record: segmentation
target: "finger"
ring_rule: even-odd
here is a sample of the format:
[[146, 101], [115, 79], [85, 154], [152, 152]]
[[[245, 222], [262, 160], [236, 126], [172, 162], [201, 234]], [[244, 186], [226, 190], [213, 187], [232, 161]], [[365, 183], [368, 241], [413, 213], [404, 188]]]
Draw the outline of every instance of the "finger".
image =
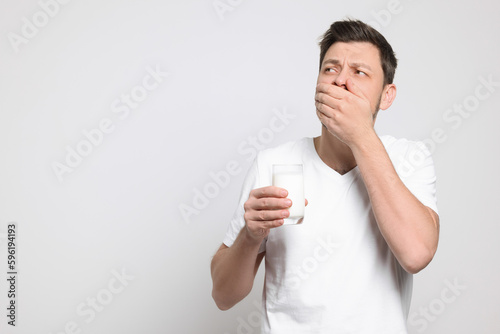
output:
[[308, 204], [308, 200], [306, 198], [305, 200], [305, 206], [309, 205]]
[[329, 118], [325, 115], [322, 113], [317, 109], [316, 112], [317, 116], [321, 123], [325, 126], [327, 126], [327, 125]]
[[262, 198], [269, 197], [284, 198], [288, 195], [288, 191], [285, 189], [279, 187], [271, 186], [266, 186], [268, 187], [264, 187], [252, 190], [251, 193], [255, 198]]
[[336, 99], [343, 99], [346, 95], [347, 91], [343, 88], [335, 85], [323, 83], [319, 83], [317, 86], [316, 91], [318, 93], [323, 93]]
[[275, 228], [283, 225], [284, 223], [284, 219], [277, 219], [279, 220], [269, 221], [265, 222], [265, 227], [268, 228]]
[[322, 114], [317, 110], [316, 109], [316, 114], [317, 114], [319, 121], [320, 119], [321, 124], [326, 127], [324, 115]]
[[246, 212], [245, 211], [244, 217], [245, 221], [257, 221], [264, 222], [287, 218], [289, 215], [289, 210], [285, 209], [281, 210], [250, 210]]
[[324, 104], [334, 109], [339, 109], [339, 108], [341, 101], [340, 99], [333, 97], [325, 93], [321, 92], [317, 92], [315, 96], [315, 100], [316, 102]]
[[253, 205], [253, 209], [258, 210], [274, 210], [285, 209], [289, 208], [293, 204], [291, 200], [287, 198], [283, 199], [274, 198], [270, 197], [256, 199]]
[[256, 221], [250, 222], [250, 224], [246, 226], [252, 231], [263, 231], [268, 230], [272, 228], [278, 227], [284, 224], [284, 219], [276, 219], [278, 220], [268, 221], [263, 222], [261, 221]]
[[326, 118], [330, 119], [334, 119], [335, 117], [336, 109], [335, 109], [330, 106], [320, 102], [317, 102], [315, 103], [317, 112], [318, 112]]

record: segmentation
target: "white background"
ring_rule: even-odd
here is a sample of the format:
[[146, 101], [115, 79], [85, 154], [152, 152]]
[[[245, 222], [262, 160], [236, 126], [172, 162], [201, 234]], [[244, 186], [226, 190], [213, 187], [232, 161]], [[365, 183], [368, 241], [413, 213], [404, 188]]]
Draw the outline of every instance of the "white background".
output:
[[[333, 21], [349, 16], [374, 23], [392, 44], [400, 63], [395, 80], [398, 90], [397, 100], [389, 110], [379, 113], [377, 132], [417, 140], [431, 139], [433, 131], [441, 131], [446, 138], [432, 147], [438, 179], [438, 203], [441, 220], [441, 237], [437, 255], [427, 268], [415, 276], [413, 301], [408, 327], [411, 333], [500, 333], [499, 197], [500, 49], [500, 5], [494, 0], [466, 1], [395, 0], [359, 1], [268, 1], [206, 0], [162, 1], [74, 0], [52, 8], [52, 17], [40, 13], [43, 7], [36, 1], [4, 0], [0, 1], [0, 267], [6, 276], [6, 235], [8, 222], [17, 222], [18, 250], [17, 327], [7, 326], [7, 281], [0, 280], [0, 333], [258, 333], [256, 301], [261, 299], [263, 266], [250, 296], [226, 313], [218, 310], [211, 298], [210, 260], [219, 246], [236, 205], [242, 181], [251, 162], [250, 153], [242, 154], [241, 147], [250, 148], [251, 137], [265, 139], [257, 144], [268, 147], [305, 136], [318, 136], [321, 126], [315, 115], [313, 98], [319, 58], [318, 38]], [[52, 164], [65, 164], [68, 147], [75, 149], [87, 139], [82, 132], [96, 129], [104, 118], [113, 126], [71, 172], [64, 173], [59, 182]], [[169, 73], [128, 115], [113, 112], [112, 103], [123, 94], [138, 93], [149, 68]], [[209, 172], [218, 173], [231, 161], [239, 167], [228, 183], [214, 189], [211, 197], [185, 220], [179, 208], [192, 206], [197, 193], [213, 182]], [[294, 115], [284, 130], [263, 138], [276, 110]], [[15, 46], [13, 35], [20, 37], [27, 21], [39, 23], [38, 31]], [[481, 78], [496, 82], [488, 96], [480, 100], [474, 97]], [[470, 110], [466, 117], [446, 110], [467, 102]], [[121, 286], [112, 272], [123, 272], [129, 277]], [[92, 298], [97, 299], [95, 317], [90, 317]], [[226, 4], [226, 11], [218, 13], [213, 4]]]

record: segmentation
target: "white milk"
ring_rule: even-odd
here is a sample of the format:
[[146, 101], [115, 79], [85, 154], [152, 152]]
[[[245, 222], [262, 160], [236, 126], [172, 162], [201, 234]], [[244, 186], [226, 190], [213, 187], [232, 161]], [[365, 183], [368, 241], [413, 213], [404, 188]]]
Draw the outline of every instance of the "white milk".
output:
[[282, 172], [273, 174], [273, 185], [288, 190], [288, 197], [292, 202], [292, 206], [289, 208], [290, 214], [289, 218], [297, 218], [304, 217], [305, 202], [304, 191], [304, 183], [303, 176], [302, 172]]

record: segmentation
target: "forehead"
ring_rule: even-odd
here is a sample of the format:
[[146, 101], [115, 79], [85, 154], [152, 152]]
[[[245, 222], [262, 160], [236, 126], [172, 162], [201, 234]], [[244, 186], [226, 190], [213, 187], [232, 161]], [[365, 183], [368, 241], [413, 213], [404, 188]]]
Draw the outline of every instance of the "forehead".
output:
[[334, 59], [338, 60], [342, 62], [347, 60], [349, 62], [364, 63], [370, 66], [375, 69], [376, 68], [382, 70], [381, 64], [380, 53], [377, 47], [371, 43], [367, 42], [336, 42], [330, 46], [325, 55], [323, 62], [330, 59]]

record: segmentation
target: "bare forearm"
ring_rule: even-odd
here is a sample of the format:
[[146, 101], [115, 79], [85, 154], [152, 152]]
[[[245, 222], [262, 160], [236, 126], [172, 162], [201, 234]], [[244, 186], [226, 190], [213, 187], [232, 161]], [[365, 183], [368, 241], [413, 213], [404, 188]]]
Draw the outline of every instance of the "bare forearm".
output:
[[376, 220], [381, 232], [392, 251], [405, 270], [412, 273], [416, 273], [425, 267], [431, 260], [436, 250], [438, 241], [438, 222], [434, 219], [432, 211], [424, 206], [406, 187], [398, 176], [386, 151], [381, 141], [374, 132], [368, 139], [364, 140], [362, 144], [351, 147], [368, 192]]
[[256, 264], [260, 244], [248, 236], [245, 229], [244, 227], [231, 247], [219, 250], [212, 260], [211, 269], [213, 284], [213, 288], [212, 295], [218, 307], [223, 310], [229, 309], [248, 295], [252, 288], [255, 275], [257, 269]]

